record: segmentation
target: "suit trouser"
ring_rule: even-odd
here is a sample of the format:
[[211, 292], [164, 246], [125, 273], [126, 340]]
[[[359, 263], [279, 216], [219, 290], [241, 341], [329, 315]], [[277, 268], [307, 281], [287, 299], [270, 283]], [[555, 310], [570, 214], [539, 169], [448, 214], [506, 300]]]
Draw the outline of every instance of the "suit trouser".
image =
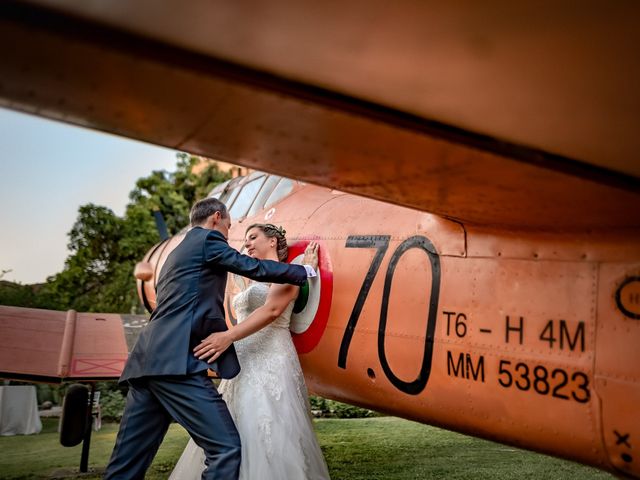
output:
[[207, 467], [203, 473], [202, 479], [238, 479], [241, 449], [239, 436], [226, 404], [206, 374], [197, 374], [189, 376], [148, 377], [129, 381], [130, 386], [125, 409], [112, 455], [105, 473], [105, 479], [143, 479], [146, 471], [151, 463], [166, 433], [172, 418], [184, 427], [205, 453]]

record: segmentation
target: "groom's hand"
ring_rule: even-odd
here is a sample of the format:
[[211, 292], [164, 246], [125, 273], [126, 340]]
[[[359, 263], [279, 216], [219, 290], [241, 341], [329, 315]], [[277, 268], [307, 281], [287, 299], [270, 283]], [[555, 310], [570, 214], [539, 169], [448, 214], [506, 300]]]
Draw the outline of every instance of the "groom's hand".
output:
[[194, 348], [194, 355], [201, 360], [205, 360], [209, 363], [214, 362], [232, 343], [232, 339], [231, 339], [228, 331], [223, 332], [217, 332], [210, 335], [203, 340], [198, 346]]

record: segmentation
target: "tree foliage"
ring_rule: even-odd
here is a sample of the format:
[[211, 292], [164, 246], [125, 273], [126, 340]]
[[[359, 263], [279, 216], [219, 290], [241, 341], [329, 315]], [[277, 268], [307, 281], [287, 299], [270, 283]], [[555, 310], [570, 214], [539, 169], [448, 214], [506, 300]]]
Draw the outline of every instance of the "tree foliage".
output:
[[135, 287], [133, 272], [135, 265], [153, 245], [160, 240], [153, 215], [153, 211], [160, 211], [163, 215], [170, 234], [175, 234], [188, 225], [189, 207], [197, 200], [206, 196], [216, 184], [228, 179], [228, 174], [219, 171], [215, 164], [208, 164], [196, 174], [193, 169], [200, 159], [180, 152], [175, 172], [155, 171], [148, 176], [139, 179], [130, 194], [130, 200], [124, 215], [120, 217], [106, 207], [92, 204], [83, 205], [79, 209], [77, 218], [69, 234], [68, 248], [70, 252], [62, 272], [48, 278], [47, 282], [35, 291], [32, 286], [13, 285], [0, 285], [0, 304], [67, 310], [112, 312], [117, 313], [142, 313]]
[[0, 305], [17, 306], [32, 308], [56, 309], [58, 305], [56, 299], [47, 294], [46, 290], [42, 284], [30, 285], [24, 285], [8, 281], [0, 280]]

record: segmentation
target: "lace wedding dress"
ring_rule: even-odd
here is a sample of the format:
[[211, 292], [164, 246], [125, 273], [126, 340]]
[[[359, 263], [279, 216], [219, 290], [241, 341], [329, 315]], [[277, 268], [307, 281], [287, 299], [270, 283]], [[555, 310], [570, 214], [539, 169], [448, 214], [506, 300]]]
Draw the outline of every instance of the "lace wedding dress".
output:
[[[284, 480], [329, 479], [328, 471], [314, 432], [310, 414], [307, 391], [298, 358], [290, 336], [289, 326], [293, 305], [293, 301], [276, 320], [262, 330], [234, 343], [242, 371], [234, 379], [222, 381], [218, 389], [225, 400], [239, 432], [242, 448], [240, 480]], [[204, 452], [190, 439], [169, 480], [199, 480], [204, 467]], [[251, 312], [265, 303], [269, 289], [269, 284], [254, 283], [234, 297], [233, 303], [239, 322], [247, 318]]]

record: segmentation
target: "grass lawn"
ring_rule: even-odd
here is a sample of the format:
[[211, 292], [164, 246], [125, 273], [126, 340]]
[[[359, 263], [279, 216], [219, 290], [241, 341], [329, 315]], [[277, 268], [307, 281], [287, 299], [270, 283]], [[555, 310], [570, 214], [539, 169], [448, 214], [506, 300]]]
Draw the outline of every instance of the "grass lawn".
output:
[[460, 479], [525, 479], [566, 480], [614, 479], [612, 475], [593, 468], [535, 453], [393, 417], [345, 420], [323, 420], [316, 423], [316, 428], [333, 480], [355, 480]]
[[[557, 479], [613, 479], [611, 475], [592, 468], [542, 455], [524, 451], [487, 441], [392, 417], [378, 417], [363, 419], [324, 419], [316, 421], [316, 430], [328, 463], [332, 480], [368, 479], [402, 480], [411, 479], [503, 479], [524, 478], [552, 480]], [[80, 460], [81, 446], [66, 448], [58, 444], [57, 419], [44, 418], [42, 434], [29, 436], [0, 437], [0, 479], [15, 479], [57, 478], [51, 476], [53, 472], [77, 469]], [[173, 424], [146, 477], [150, 479], [166, 479], [188, 440], [188, 436], [182, 428]], [[107, 424], [98, 432], [93, 432], [90, 455], [90, 467], [103, 468], [108, 461], [117, 431], [117, 424]], [[82, 477], [86, 479], [98, 479], [99, 475]]]

